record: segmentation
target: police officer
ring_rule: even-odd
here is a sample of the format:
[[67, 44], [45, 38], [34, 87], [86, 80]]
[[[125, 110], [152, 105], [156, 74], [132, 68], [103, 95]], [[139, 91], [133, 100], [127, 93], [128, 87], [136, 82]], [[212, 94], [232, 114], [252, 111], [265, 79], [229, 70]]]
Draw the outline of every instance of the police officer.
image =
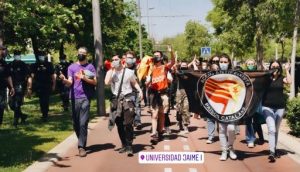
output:
[[[10, 71], [13, 84], [14, 85], [15, 95], [11, 97], [9, 103], [11, 108], [14, 112], [14, 120], [13, 125], [17, 127], [20, 117], [21, 119], [21, 123], [25, 123], [27, 116], [21, 112], [21, 106], [23, 103], [23, 101], [27, 84], [27, 78], [29, 83], [31, 83], [30, 71], [26, 64], [22, 61], [21, 60], [21, 52], [19, 51], [15, 51], [14, 54], [14, 61], [9, 64], [9, 69]], [[28, 89], [32, 89], [29, 86]]]
[[57, 86], [56, 84], [58, 91], [59, 91], [62, 102], [62, 106], [64, 110], [64, 111], [68, 111], [69, 105], [69, 88], [63, 84], [61, 79], [57, 76], [60, 76], [62, 74], [65, 76], [67, 76], [68, 68], [70, 64], [70, 63], [66, 61], [66, 55], [64, 54], [59, 57], [60, 61], [55, 67], [56, 76], [57, 80]]
[[47, 61], [45, 52], [40, 52], [36, 54], [37, 58], [37, 62], [32, 65], [31, 72], [32, 78], [34, 82], [35, 92], [36, 90], [37, 95], [39, 98], [40, 107], [42, 114], [42, 122], [46, 122], [48, 118], [49, 104], [50, 93], [55, 90], [55, 86], [56, 82], [55, 79], [54, 68], [52, 63]]
[[7, 56], [7, 50], [5, 46], [0, 45], [0, 126], [2, 125], [3, 119], [4, 110], [6, 106], [6, 88], [8, 83], [10, 96], [13, 96], [14, 94], [14, 90], [12, 81], [9, 70], [8, 66], [5, 61], [5, 57]]

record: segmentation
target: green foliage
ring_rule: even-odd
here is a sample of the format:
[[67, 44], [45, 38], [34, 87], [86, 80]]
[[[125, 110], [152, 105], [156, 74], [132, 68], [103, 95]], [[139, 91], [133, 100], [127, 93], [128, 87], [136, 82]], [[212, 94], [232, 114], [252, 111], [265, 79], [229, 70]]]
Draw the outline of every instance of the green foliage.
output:
[[[49, 120], [45, 123], [41, 122], [41, 114], [37, 97], [33, 97], [30, 99], [26, 98], [23, 106], [22, 107], [22, 112], [29, 115], [27, 121], [28, 125], [20, 125], [16, 128], [12, 126], [13, 118], [13, 113], [11, 110], [5, 111], [3, 123], [0, 130], [0, 143], [1, 147], [0, 162], [0, 172], [9, 171], [22, 171], [35, 161], [42, 157], [50, 150], [69, 136], [73, 132], [73, 128], [71, 116], [71, 111], [67, 112], [62, 112], [61, 101], [59, 95], [54, 95], [50, 97]], [[91, 103], [90, 119], [96, 118], [96, 101], [93, 99]], [[105, 89], [105, 97], [108, 98], [109, 90], [110, 89]], [[106, 100], [106, 107], [108, 107], [108, 99]]]
[[195, 55], [199, 55], [200, 51], [200, 48], [203, 47], [207, 46], [210, 44], [210, 40], [211, 36], [210, 35], [207, 28], [199, 23], [200, 22], [192, 21], [188, 21], [185, 27], [185, 34], [187, 46], [187, 56], [190, 57], [194, 56]]
[[[253, 55], [257, 41], [263, 41], [262, 47], [266, 48], [271, 48], [270, 45], [264, 45], [265, 41], [269, 41], [271, 39], [277, 40], [276, 43], [284, 37], [284, 36], [291, 35], [294, 12], [294, 8], [295, 1], [291, 0], [283, 1], [272, 0], [252, 1], [242, 1], [220, 0], [212, 0], [215, 5], [213, 10], [208, 13], [207, 20], [210, 21], [215, 29], [216, 40], [222, 43], [214, 42], [217, 48], [222, 47], [223, 51], [232, 52], [237, 56], [240, 57]], [[270, 56], [270, 52], [264, 55]], [[257, 53], [261, 50], [256, 49]]]
[[[13, 0], [8, 0], [0, 4], [5, 7], [0, 9], [0, 25], [1, 23], [1, 16], [4, 16], [3, 21], [4, 28], [0, 28], [0, 33], [3, 33], [6, 45], [8, 45], [12, 48], [26, 51], [27, 46], [32, 44], [34, 52], [40, 49], [50, 52], [55, 52], [59, 50], [62, 54], [64, 44], [72, 44], [77, 46], [85, 46], [93, 53], [94, 46], [93, 29], [92, 4], [91, 0], [63, 0], [65, 1], [55, 0], [44, 1], [32, 0], [21, 1]], [[103, 49], [105, 57], [109, 58], [116, 53], [121, 54], [128, 50], [134, 50], [138, 53], [138, 23], [136, 19], [136, 4], [132, 1], [102, 0], [100, 5], [101, 11], [101, 24]], [[147, 34], [143, 25], [143, 33], [142, 35], [144, 52], [152, 52], [152, 47], [151, 41], [147, 39]]]
[[186, 60], [191, 58], [187, 55], [187, 45], [186, 41], [185, 34], [179, 34], [174, 37], [170, 38], [165, 38], [162, 42], [163, 45], [172, 45], [173, 49], [176, 51], [177, 51], [178, 55], [178, 59], [181, 60]]
[[288, 123], [289, 126], [291, 130], [291, 134], [296, 135], [294, 136], [300, 137], [300, 98], [298, 97], [296, 98], [294, 98], [288, 102], [287, 107], [287, 111], [286, 116]]

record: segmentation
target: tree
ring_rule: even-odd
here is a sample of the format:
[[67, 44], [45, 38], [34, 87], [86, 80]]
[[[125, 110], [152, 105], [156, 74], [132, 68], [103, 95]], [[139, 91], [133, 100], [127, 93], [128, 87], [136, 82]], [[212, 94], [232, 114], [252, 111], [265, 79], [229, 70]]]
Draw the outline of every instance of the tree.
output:
[[274, 38], [278, 35], [282, 34], [282, 32], [290, 32], [288, 28], [290, 26], [291, 18], [290, 12], [294, 10], [291, 9], [292, 0], [285, 1], [267, 0], [256, 0], [242, 1], [220, 0], [212, 0], [215, 5], [214, 9], [208, 15], [207, 19], [212, 22], [216, 30], [216, 35], [223, 38], [225, 42], [230, 42], [229, 37], [223, 36], [221, 35], [228, 33], [233, 36], [237, 38], [233, 43], [235, 44], [235, 47], [239, 47], [245, 52], [240, 52], [243, 54], [247, 53], [251, 48], [246, 47], [252, 47], [254, 40], [256, 49], [256, 55], [258, 63], [261, 67], [264, 55], [264, 40], [270, 38]]
[[[62, 1], [58, 0], [29, 0], [23, 1], [7, 0], [0, 3], [1, 6], [0, 11], [0, 24], [6, 27], [0, 29], [0, 35], [9, 35], [9, 37], [3, 37], [6, 45], [19, 47], [25, 52], [27, 45], [32, 45], [35, 54], [38, 50], [45, 50], [49, 52], [58, 51], [62, 54], [64, 53], [64, 44], [74, 43], [76, 47], [85, 46], [93, 53], [93, 35], [92, 14], [92, 5], [91, 0], [66, 0]], [[133, 50], [138, 52], [137, 33], [138, 24], [136, 20], [136, 4], [131, 1], [127, 2], [112, 0], [101, 0], [101, 20], [103, 44], [104, 53], [105, 57], [110, 57], [116, 53], [121, 54], [128, 50]], [[151, 41], [147, 39], [147, 34], [143, 26], [143, 41], [144, 49], [149, 53], [152, 49]]]
[[30, 0], [22, 1], [8, 0], [4, 2], [4, 13], [5, 13], [3, 21], [5, 25], [4, 31], [4, 35], [9, 35], [9, 37], [4, 37], [5, 43], [11, 45], [16, 45], [20, 47], [25, 50], [27, 45], [31, 42], [35, 54], [40, 50], [44, 50], [48, 51], [58, 49], [60, 48], [63, 41], [72, 41], [75, 35], [68, 33], [66, 28], [69, 24], [77, 26], [80, 22], [82, 23], [81, 16], [74, 13], [72, 9], [67, 8], [60, 4], [58, 0], [44, 1]]
[[185, 27], [185, 34], [187, 46], [187, 53], [188, 57], [192, 57], [196, 54], [199, 54], [200, 50], [200, 47], [208, 46], [210, 43], [211, 36], [210, 35], [208, 32], [207, 28], [199, 23], [200, 22], [192, 21], [188, 21]]
[[191, 60], [191, 57], [187, 55], [187, 45], [185, 37], [185, 34], [179, 34], [171, 38], [166, 38], [162, 40], [162, 44], [165, 45], [172, 45], [172, 47], [176, 52], [177, 50], [178, 55], [178, 59], [181, 60]]
[[293, 46], [291, 58], [291, 69], [292, 83], [290, 89], [290, 99], [295, 97], [295, 65], [296, 51], [297, 41], [298, 33], [298, 29], [300, 13], [300, 0], [297, 0], [297, 2], [295, 6], [294, 24], [293, 41]]

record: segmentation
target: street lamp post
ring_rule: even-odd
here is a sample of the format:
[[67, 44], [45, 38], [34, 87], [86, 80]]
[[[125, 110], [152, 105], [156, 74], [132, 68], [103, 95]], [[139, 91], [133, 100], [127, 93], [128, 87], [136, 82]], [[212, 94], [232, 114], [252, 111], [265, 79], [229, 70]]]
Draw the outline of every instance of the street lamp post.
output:
[[104, 81], [103, 62], [103, 56], [101, 27], [100, 9], [100, 5], [99, 0], [92, 0], [93, 18], [93, 23], [94, 41], [95, 55], [97, 71], [97, 89], [96, 87], [97, 93], [97, 113], [99, 116], [103, 116], [106, 114], [105, 109], [105, 102], [104, 85]]

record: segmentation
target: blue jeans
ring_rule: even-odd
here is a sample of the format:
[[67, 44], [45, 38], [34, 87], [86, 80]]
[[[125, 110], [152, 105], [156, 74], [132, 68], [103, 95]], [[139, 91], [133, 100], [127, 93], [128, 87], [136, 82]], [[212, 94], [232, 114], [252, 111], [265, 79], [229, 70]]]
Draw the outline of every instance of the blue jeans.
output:
[[75, 132], [78, 139], [78, 147], [85, 148], [86, 146], [88, 130], [88, 125], [90, 109], [90, 100], [89, 100], [86, 98], [82, 98], [80, 99], [76, 99], [72, 100], [72, 111], [73, 127]]
[[213, 118], [209, 117], [207, 118], [207, 122], [208, 136], [208, 140], [213, 140], [214, 136], [215, 128], [215, 120]]
[[284, 109], [276, 109], [268, 107], [263, 106], [262, 108], [263, 114], [266, 120], [266, 123], [268, 128], [269, 146], [270, 151], [275, 152], [278, 140], [279, 129], [282, 119], [284, 115]]
[[246, 120], [246, 131], [245, 129], [246, 135], [246, 140], [247, 144], [252, 143], [254, 143], [255, 139], [256, 139], [254, 131], [252, 119], [254, 118], [250, 117], [252, 118]]

